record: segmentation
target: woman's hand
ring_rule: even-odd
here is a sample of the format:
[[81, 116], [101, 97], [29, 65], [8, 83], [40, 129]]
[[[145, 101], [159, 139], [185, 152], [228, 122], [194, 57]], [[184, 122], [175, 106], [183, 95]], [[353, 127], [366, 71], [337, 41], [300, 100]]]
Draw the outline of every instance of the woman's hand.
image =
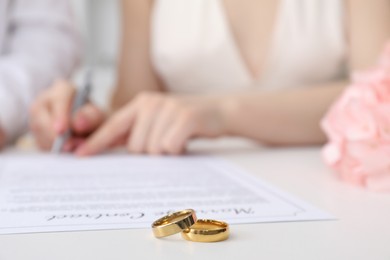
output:
[[111, 147], [121, 144], [125, 144], [130, 153], [135, 153], [162, 154], [175, 155], [183, 153], [189, 140], [195, 137], [218, 137], [225, 133], [225, 121], [220, 100], [208, 97], [186, 97], [170, 95], [154, 92], [146, 92], [138, 95], [135, 99], [113, 115], [101, 128], [76, 151], [77, 155], [84, 156], [99, 153]]
[[37, 145], [42, 149], [49, 150], [57, 136], [71, 129], [73, 135], [63, 149], [69, 151], [77, 147], [84, 139], [88, 135], [97, 129], [101, 125], [105, 118], [104, 113], [91, 103], [87, 104], [80, 109], [72, 116], [72, 105], [76, 90], [70, 83], [63, 81], [59, 81], [52, 87], [42, 94], [36, 101], [31, 108], [30, 127], [36, 140]]

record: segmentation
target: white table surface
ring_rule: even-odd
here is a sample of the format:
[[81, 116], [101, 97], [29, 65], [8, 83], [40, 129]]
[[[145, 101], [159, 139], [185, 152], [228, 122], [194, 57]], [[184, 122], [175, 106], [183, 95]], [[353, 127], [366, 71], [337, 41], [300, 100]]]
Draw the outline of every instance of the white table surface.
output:
[[266, 149], [242, 142], [224, 141], [212, 143], [196, 143], [191, 150], [198, 153], [217, 155], [225, 158], [275, 186], [305, 200], [337, 217], [336, 221], [270, 223], [231, 226], [231, 238], [225, 242], [210, 244], [183, 241], [179, 236], [166, 239], [155, 239], [149, 229], [55, 233], [0, 236], [0, 260], [60, 260], [91, 259], [96, 260], [105, 259], [109, 260], [132, 259], [168, 259], [172, 260], [195, 259], [219, 259], [234, 260], [259, 259], [270, 260], [274, 259], [347, 260], [390, 260], [390, 194], [375, 194], [341, 183], [336, 177], [322, 162], [319, 148], [284, 148]]

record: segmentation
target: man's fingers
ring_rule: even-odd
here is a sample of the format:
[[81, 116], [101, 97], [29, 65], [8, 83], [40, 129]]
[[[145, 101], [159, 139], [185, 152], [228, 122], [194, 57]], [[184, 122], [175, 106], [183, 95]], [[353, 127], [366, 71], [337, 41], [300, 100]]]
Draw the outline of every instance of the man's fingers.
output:
[[129, 133], [135, 114], [135, 109], [131, 106], [126, 107], [115, 115], [109, 120], [88, 139], [86, 141], [83, 145], [76, 150], [76, 154], [79, 156], [86, 156], [96, 154], [101, 152], [111, 147], [120, 140], [122, 140]]
[[0, 125], [0, 149], [4, 146], [6, 138], [5, 132], [4, 131], [1, 127]]
[[54, 128], [57, 133], [62, 133], [68, 129], [71, 115], [72, 101], [76, 92], [75, 88], [68, 83], [64, 81], [58, 81], [54, 87], [53, 95], [51, 105], [52, 112], [52, 117], [54, 121]]
[[72, 137], [64, 144], [63, 151], [68, 152], [73, 152], [80, 146], [85, 142], [85, 138], [79, 137]]
[[35, 135], [38, 146], [42, 149], [46, 150], [50, 149], [51, 146], [56, 136], [56, 134], [52, 126], [52, 119], [48, 111], [43, 109], [40, 113], [38, 117], [35, 117], [34, 121], [31, 122], [31, 128], [33, 131]]
[[89, 134], [93, 132], [104, 122], [105, 118], [105, 114], [96, 106], [90, 103], [81, 108], [79, 111], [77, 111], [72, 121], [72, 128], [75, 132], [77, 134], [82, 135]]

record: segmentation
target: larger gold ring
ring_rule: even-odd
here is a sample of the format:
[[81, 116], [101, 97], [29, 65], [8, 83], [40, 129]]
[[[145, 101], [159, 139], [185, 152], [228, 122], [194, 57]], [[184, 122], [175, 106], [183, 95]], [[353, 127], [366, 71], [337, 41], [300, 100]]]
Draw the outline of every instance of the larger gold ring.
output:
[[226, 240], [229, 236], [230, 231], [229, 230], [229, 225], [226, 223], [221, 221], [211, 220], [199, 219], [194, 225], [187, 229], [182, 232], [182, 237], [187, 240], [195, 242], [217, 242]]
[[195, 213], [195, 211], [191, 209], [180, 211], [169, 214], [153, 222], [152, 227], [155, 237], [159, 238], [169, 236], [174, 234], [179, 233], [189, 228], [195, 224], [197, 220]]

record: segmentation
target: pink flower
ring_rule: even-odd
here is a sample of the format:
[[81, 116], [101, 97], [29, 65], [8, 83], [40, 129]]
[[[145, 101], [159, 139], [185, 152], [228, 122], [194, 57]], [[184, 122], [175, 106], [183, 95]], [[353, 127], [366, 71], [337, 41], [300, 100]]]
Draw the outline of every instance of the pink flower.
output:
[[322, 127], [328, 136], [329, 140], [323, 151], [325, 162], [338, 172], [342, 180], [364, 187], [374, 191], [385, 191], [390, 192], [390, 44], [389, 44], [378, 66], [372, 70], [367, 72], [354, 75], [352, 84], [344, 92], [331, 108], [325, 117], [322, 122]]

